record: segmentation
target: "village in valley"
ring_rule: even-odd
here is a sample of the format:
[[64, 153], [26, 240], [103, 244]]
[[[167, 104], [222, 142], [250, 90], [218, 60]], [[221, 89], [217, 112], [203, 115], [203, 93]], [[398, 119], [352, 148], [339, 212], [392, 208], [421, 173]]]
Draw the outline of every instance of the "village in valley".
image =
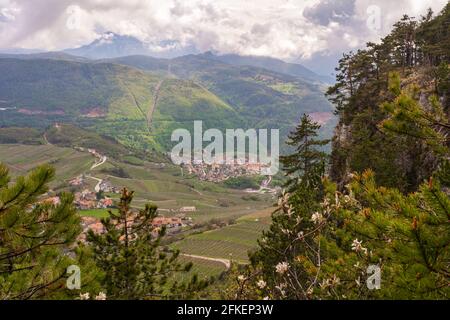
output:
[[[101, 179], [93, 176], [93, 170], [101, 166], [107, 162], [108, 158], [93, 149], [78, 147], [73, 148], [80, 152], [85, 152], [89, 153], [96, 158], [88, 173], [84, 173], [72, 178], [66, 182], [74, 194], [74, 205], [81, 215], [81, 223], [83, 232], [79, 239], [80, 241], [85, 242], [87, 231], [92, 230], [96, 233], [101, 233], [104, 231], [100, 216], [91, 213], [102, 212], [105, 217], [108, 210], [116, 208], [117, 202], [122, 190], [123, 186], [114, 185], [108, 176]], [[260, 163], [236, 162], [232, 164], [216, 163], [209, 165], [202, 163], [204, 162], [194, 162], [190, 164], [184, 164], [180, 167], [183, 175], [188, 175], [197, 177], [200, 181], [217, 182], [222, 182], [232, 178], [244, 176], [252, 176], [261, 175], [267, 170], [267, 166]], [[196, 206], [185, 206], [183, 207], [167, 209], [161, 208], [158, 209], [159, 216], [154, 219], [152, 223], [156, 231], [164, 227], [169, 234], [175, 234], [187, 227], [193, 227], [194, 223], [191, 215], [197, 212]], [[251, 193], [274, 193], [280, 191], [276, 188], [270, 188], [271, 178], [270, 176], [262, 182], [259, 190], [244, 190], [244, 192]], [[50, 196], [51, 192], [48, 197], [41, 202], [43, 202], [55, 205], [59, 204], [60, 200], [58, 196]], [[92, 186], [92, 180], [97, 182], [94, 188]]]
[[[100, 217], [92, 216], [84, 213], [87, 212], [104, 211], [116, 208], [116, 202], [121, 193], [122, 186], [115, 186], [108, 178], [100, 179], [95, 177], [90, 174], [84, 173], [73, 178], [67, 181], [68, 186], [74, 190], [74, 205], [81, 215], [81, 224], [83, 232], [79, 239], [81, 242], [85, 241], [88, 230], [92, 230], [96, 233], [100, 233], [104, 232]], [[165, 227], [168, 233], [175, 233], [179, 231], [184, 227], [188, 227], [193, 225], [193, 219], [187, 215], [197, 212], [196, 206], [187, 206], [174, 209], [158, 209], [159, 216], [152, 221], [155, 231]], [[90, 169], [92, 170], [102, 165], [107, 161], [107, 157], [99, 153], [95, 150], [76, 147], [77, 151], [90, 153], [97, 159]], [[57, 205], [61, 202], [59, 197], [54, 195], [51, 196], [52, 192], [49, 192], [46, 198], [40, 202], [44, 204]], [[92, 179], [98, 181], [94, 188], [90, 187], [88, 181]]]
[[190, 164], [184, 164], [183, 167], [188, 173], [196, 176], [203, 181], [216, 182], [220, 182], [228, 180], [228, 179], [242, 176], [261, 175], [268, 166], [258, 163], [247, 163], [249, 162], [241, 163], [228, 164], [214, 163], [209, 165], [202, 162], [194, 162]]

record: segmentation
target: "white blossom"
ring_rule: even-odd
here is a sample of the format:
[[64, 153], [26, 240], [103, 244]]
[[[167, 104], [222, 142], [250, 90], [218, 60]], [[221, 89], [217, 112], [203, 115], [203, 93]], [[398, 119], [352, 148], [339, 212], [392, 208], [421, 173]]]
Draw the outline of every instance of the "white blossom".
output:
[[242, 282], [246, 280], [246, 277], [242, 275], [239, 275], [238, 278], [238, 280]]
[[80, 300], [88, 300], [90, 299], [90, 295], [89, 292], [87, 292], [83, 294], [81, 292], [80, 295]]
[[266, 287], [267, 283], [263, 280], [262, 279], [257, 282], [257, 286], [261, 289], [264, 289]]
[[320, 283], [320, 287], [323, 289], [326, 289], [329, 285], [329, 281], [326, 279], [325, 279]]
[[361, 250], [362, 246], [362, 241], [357, 240], [359, 239], [354, 239], [356, 240], [353, 240], [352, 245], [352, 250], [356, 252], [359, 252]]
[[311, 220], [314, 224], [318, 224], [322, 222], [323, 218], [322, 214], [318, 212], [316, 212], [312, 215]]
[[367, 255], [368, 252], [367, 249], [362, 246], [362, 241], [360, 241], [357, 239], [355, 239], [352, 243], [352, 250], [356, 252], [363, 252]]
[[287, 272], [289, 267], [289, 263], [285, 262], [281, 262], [277, 264], [275, 268], [277, 273], [282, 274], [283, 274]]
[[100, 292], [95, 298], [95, 300], [106, 300], [106, 298], [107, 298], [105, 293], [104, 292]]
[[290, 195], [291, 194], [287, 193], [284, 189], [282, 193], [282, 194], [278, 200], [278, 206], [281, 207], [288, 203]]
[[297, 236], [299, 240], [303, 240], [304, 236], [304, 232], [302, 231], [300, 231]]

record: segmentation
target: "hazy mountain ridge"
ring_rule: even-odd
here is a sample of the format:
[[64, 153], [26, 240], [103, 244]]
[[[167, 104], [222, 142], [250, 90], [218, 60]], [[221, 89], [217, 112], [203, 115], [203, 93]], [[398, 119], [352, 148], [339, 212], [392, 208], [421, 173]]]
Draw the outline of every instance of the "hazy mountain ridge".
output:
[[195, 48], [191, 47], [186, 48], [179, 46], [177, 42], [168, 40], [160, 42], [156, 44], [145, 43], [134, 37], [126, 35], [121, 35], [111, 32], [106, 32], [99, 38], [90, 43], [77, 48], [70, 48], [62, 51], [72, 55], [79, 56], [95, 60], [102, 59], [115, 58], [133, 55], [144, 55], [165, 58], [173, 58], [175, 57], [199, 52]]
[[189, 55], [200, 55], [206, 57], [211, 60], [217, 60], [231, 65], [240, 66], [251, 66], [263, 68], [273, 71], [299, 77], [310, 80], [331, 83], [335, 80], [328, 76], [322, 76], [317, 74], [305, 67], [299, 64], [285, 62], [279, 59], [261, 56], [244, 56], [236, 54], [227, 54], [221, 55], [208, 52], [202, 54], [195, 48], [191, 46], [181, 47], [177, 42], [171, 41], [165, 41], [155, 44], [146, 43], [134, 37], [125, 35], [119, 35], [112, 32], [107, 32], [91, 43], [80, 47], [67, 49], [63, 51], [65, 53], [94, 60], [118, 58], [130, 56], [142, 55], [162, 59], [172, 59]]

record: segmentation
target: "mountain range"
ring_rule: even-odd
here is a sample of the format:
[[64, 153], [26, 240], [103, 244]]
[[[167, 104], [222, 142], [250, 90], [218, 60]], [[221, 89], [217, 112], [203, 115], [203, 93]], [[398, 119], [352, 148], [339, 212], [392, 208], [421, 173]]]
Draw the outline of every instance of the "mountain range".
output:
[[[66, 49], [63, 52], [76, 56], [97, 60], [139, 55], [149, 56], [157, 58], [171, 59], [192, 54], [201, 54], [194, 46], [180, 47], [177, 42], [167, 40], [159, 43], [155, 46], [141, 41], [135, 37], [117, 34], [112, 32], [106, 32], [91, 43], [77, 48]], [[299, 64], [287, 63], [281, 60], [269, 57], [243, 56], [232, 54], [222, 55], [218, 55], [208, 52], [210, 57], [229, 64], [242, 66], [245, 65], [265, 68], [274, 71], [301, 77], [330, 83], [334, 81], [332, 78], [319, 75]]]
[[148, 56], [148, 48], [136, 38], [109, 34], [86, 46], [62, 52], [50, 52], [26, 54], [0, 54], [0, 126], [7, 127], [15, 126], [44, 128], [56, 122], [71, 123], [113, 137], [126, 146], [165, 151], [170, 145], [170, 133], [177, 128], [190, 128], [195, 120], [203, 120], [205, 128], [280, 128], [283, 141], [303, 113], [313, 114], [325, 124], [326, 134], [330, 135], [333, 126], [332, 107], [323, 94], [327, 81], [301, 65], [288, 63], [273, 58], [230, 55], [219, 55], [209, 52], [201, 54], [189, 54], [169, 59]]

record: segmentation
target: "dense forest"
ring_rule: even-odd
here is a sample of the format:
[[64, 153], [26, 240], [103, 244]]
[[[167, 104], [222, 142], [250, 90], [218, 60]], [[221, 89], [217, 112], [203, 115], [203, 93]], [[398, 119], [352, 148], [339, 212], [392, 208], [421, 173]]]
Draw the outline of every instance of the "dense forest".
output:
[[[377, 173], [377, 182], [384, 186], [398, 188], [403, 191], [415, 191], [420, 183], [435, 171], [439, 163], [438, 158], [424, 141], [424, 137], [415, 135], [413, 128], [406, 126], [390, 131], [405, 132], [414, 137], [398, 134], [391, 134], [381, 129], [381, 123], [389, 117], [389, 110], [379, 107], [384, 101], [394, 101], [400, 94], [388, 89], [390, 76], [394, 71], [399, 74], [403, 88], [413, 85], [417, 87], [412, 98], [418, 102], [427, 113], [424, 119], [444, 130], [449, 128], [429, 120], [427, 116], [437, 116], [429, 100], [432, 95], [436, 96], [443, 107], [444, 114], [441, 122], [448, 122], [450, 100], [448, 94], [450, 89], [449, 74], [449, 52], [450, 48], [449, 23], [449, 4], [435, 19], [431, 11], [419, 20], [406, 16], [394, 25], [393, 31], [378, 44], [368, 42], [367, 49], [345, 55], [339, 62], [337, 84], [328, 90], [329, 97], [336, 107], [340, 120], [333, 143], [333, 149], [330, 174], [333, 180], [339, 181], [341, 188], [346, 181], [345, 177], [349, 172], [356, 171], [361, 172], [370, 167]], [[448, 140], [443, 143], [448, 145]]]
[[[450, 294], [450, 227], [448, 222], [450, 217], [449, 113], [450, 73], [450, 3], [435, 17], [431, 11], [419, 20], [406, 16], [394, 25], [393, 31], [378, 44], [368, 43], [366, 49], [344, 55], [338, 64], [336, 84], [328, 90], [327, 95], [334, 104], [340, 120], [333, 139], [333, 150], [329, 160], [319, 152], [322, 141], [317, 139], [317, 125], [305, 117], [290, 138], [290, 143], [297, 146], [298, 152], [280, 159], [293, 187], [280, 198], [277, 211], [273, 215], [273, 224], [259, 242], [259, 249], [251, 255], [252, 265], [243, 272], [233, 291], [241, 298], [300, 299], [448, 299]], [[322, 165], [326, 159], [329, 164], [328, 174]]]
[[[450, 109], [450, 3], [436, 16], [431, 11], [420, 19], [404, 16], [380, 43], [368, 43], [366, 49], [344, 55], [338, 64], [336, 84], [328, 89], [327, 96], [335, 106], [339, 121], [332, 143], [333, 149], [330, 157], [320, 148], [328, 142], [318, 138], [319, 125], [305, 115], [286, 141], [294, 152], [281, 158], [287, 181], [286, 190], [278, 199], [270, 228], [261, 235], [257, 249], [249, 253], [251, 264], [234, 266], [220, 280], [200, 281], [195, 275], [184, 281], [177, 281], [175, 275], [190, 272], [192, 265], [178, 262], [179, 252], [167, 250], [161, 243], [166, 229], [154, 229], [150, 223], [156, 216], [156, 207], [149, 204], [137, 212], [132, 210], [133, 191], [123, 190], [117, 210], [112, 210], [102, 222], [105, 232], [100, 235], [89, 232], [86, 245], [76, 244], [81, 226], [70, 193], [61, 195], [61, 203], [57, 205], [40, 202], [39, 198], [48, 191], [48, 184], [55, 174], [50, 166], [41, 167], [11, 183], [7, 167], [0, 165], [0, 299], [178, 299], [203, 298], [250, 299], [449, 299], [450, 295]], [[69, 265], [79, 265], [85, 272], [85, 279], [78, 290], [68, 290], [65, 285], [69, 275], [66, 271]], [[231, 181], [238, 187], [248, 181]]]

